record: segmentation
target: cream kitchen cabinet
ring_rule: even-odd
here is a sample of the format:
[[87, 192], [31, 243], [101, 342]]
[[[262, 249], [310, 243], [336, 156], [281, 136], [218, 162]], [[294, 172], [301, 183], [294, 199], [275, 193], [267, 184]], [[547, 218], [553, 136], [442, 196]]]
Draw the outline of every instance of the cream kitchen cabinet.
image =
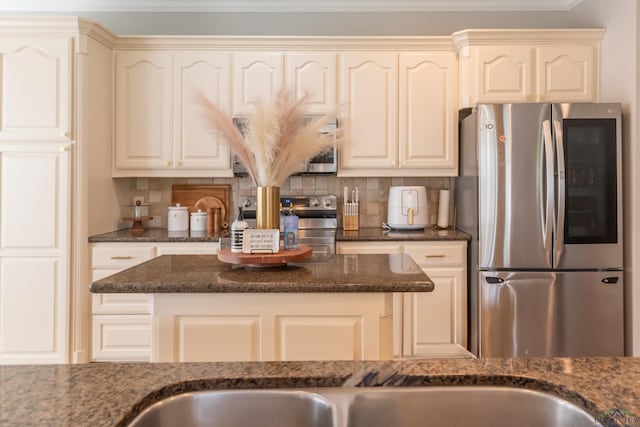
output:
[[[146, 294], [103, 294], [92, 294], [92, 361], [149, 361], [151, 357], [152, 323], [150, 296]], [[92, 253], [93, 281], [95, 281], [160, 255], [179, 254], [216, 254], [218, 242], [204, 243], [162, 243], [92, 243]]]
[[45, 143], [21, 142], [17, 144], [0, 144], [0, 364], [67, 363], [69, 356], [70, 304], [70, 218], [71, 174], [70, 163], [71, 151], [68, 143]]
[[340, 101], [348, 107], [344, 117], [348, 129], [347, 142], [341, 149], [339, 176], [457, 176], [457, 63], [455, 53], [450, 51], [388, 52], [342, 52], [340, 58]]
[[460, 83], [460, 107], [470, 107], [477, 103], [540, 102], [597, 102], [599, 95], [600, 43], [605, 30], [596, 29], [564, 30], [465, 30], [453, 34], [452, 38], [459, 51]]
[[88, 362], [90, 350], [89, 311], [90, 298], [87, 288], [91, 273], [87, 238], [89, 232], [100, 233], [115, 225], [111, 221], [117, 217], [117, 195], [108, 189], [113, 186], [110, 169], [112, 105], [112, 47], [115, 37], [96, 23], [73, 17], [2, 16], [0, 20], [0, 147], [0, 330], [0, 364], [73, 363]]
[[233, 54], [233, 68], [232, 72], [233, 84], [233, 106], [232, 111], [234, 115], [249, 115], [253, 113], [255, 104], [259, 102], [270, 102], [283, 86], [284, 74], [284, 57], [282, 52], [243, 52]]
[[222, 52], [177, 52], [161, 50], [118, 50], [116, 54], [116, 77], [115, 100], [116, 105], [114, 161], [113, 176], [232, 176], [230, 153], [227, 143], [213, 133], [197, 101], [197, 94], [201, 91], [215, 104], [228, 111], [230, 107], [230, 54]]
[[157, 294], [153, 295], [154, 325], [152, 362], [257, 361], [331, 360], [386, 360], [392, 358], [391, 346], [392, 320], [391, 295], [379, 294], [342, 293], [298, 294], [294, 293], [224, 294]]
[[336, 107], [337, 81], [337, 56], [335, 52], [310, 51], [246, 52], [234, 53], [232, 77], [233, 83], [233, 114], [238, 115], [247, 115], [253, 113], [256, 102], [270, 102], [281, 88], [287, 88], [301, 98], [305, 93], [308, 97], [305, 107], [310, 114], [325, 114], [333, 111]]
[[469, 355], [466, 349], [467, 329], [466, 250], [467, 245], [465, 241], [389, 241], [385, 242], [337, 242], [336, 249], [338, 253], [409, 253], [414, 260], [435, 283], [434, 291], [429, 293], [412, 293], [394, 296], [394, 356], [399, 357], [465, 357]]
[[0, 39], [0, 74], [2, 81], [2, 89], [0, 93], [0, 141], [32, 140], [37, 139], [58, 142], [71, 141], [71, 111], [73, 48], [73, 39], [70, 35], [58, 34], [32, 34], [23, 35], [3, 35]]

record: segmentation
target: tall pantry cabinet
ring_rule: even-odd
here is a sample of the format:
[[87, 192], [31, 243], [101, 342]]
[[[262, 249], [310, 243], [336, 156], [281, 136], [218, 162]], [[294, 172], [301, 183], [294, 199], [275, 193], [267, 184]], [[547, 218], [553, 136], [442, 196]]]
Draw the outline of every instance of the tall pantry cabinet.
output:
[[94, 23], [76, 18], [47, 18], [1, 17], [0, 23], [0, 364], [63, 363], [89, 361], [89, 285], [88, 235], [114, 228], [113, 218], [117, 218], [117, 201], [111, 180], [110, 155], [111, 151], [112, 35]]

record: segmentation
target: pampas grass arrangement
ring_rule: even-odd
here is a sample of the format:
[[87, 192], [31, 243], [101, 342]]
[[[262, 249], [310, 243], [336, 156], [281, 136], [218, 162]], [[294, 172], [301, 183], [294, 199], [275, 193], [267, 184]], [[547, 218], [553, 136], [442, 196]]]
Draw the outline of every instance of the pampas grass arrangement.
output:
[[284, 89], [279, 92], [274, 100], [269, 104], [261, 103], [256, 104], [254, 113], [249, 119], [248, 133], [245, 138], [236, 127], [231, 117], [208, 99], [204, 94], [199, 92], [197, 102], [203, 106], [205, 115], [212, 129], [223, 137], [245, 167], [255, 186], [281, 186], [287, 178], [298, 170], [301, 164], [342, 140], [338, 133], [334, 139], [320, 133], [325, 124], [336, 117], [337, 109], [321, 117], [315, 118], [305, 125], [305, 106], [306, 96], [298, 99], [289, 91]]

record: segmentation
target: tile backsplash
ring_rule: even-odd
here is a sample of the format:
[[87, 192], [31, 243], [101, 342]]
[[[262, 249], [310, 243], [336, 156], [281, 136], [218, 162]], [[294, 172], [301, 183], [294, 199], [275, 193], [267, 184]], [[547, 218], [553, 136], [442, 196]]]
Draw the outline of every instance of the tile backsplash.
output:
[[[426, 187], [429, 206], [429, 224], [434, 225], [437, 220], [439, 190], [444, 189], [454, 190], [454, 180], [450, 178], [420, 177], [402, 177], [344, 178], [322, 175], [291, 176], [281, 187], [280, 192], [282, 196], [291, 195], [335, 194], [338, 198], [339, 214], [341, 214], [342, 198], [342, 191], [345, 186], [351, 189], [357, 186], [360, 194], [360, 227], [377, 227], [387, 220], [387, 206], [389, 187], [397, 185], [421, 185]], [[119, 200], [122, 216], [124, 216], [124, 206], [132, 203], [134, 197], [142, 196], [150, 206], [149, 213], [153, 218], [147, 225], [151, 227], [167, 228], [167, 209], [171, 203], [172, 184], [229, 184], [231, 188], [230, 202], [232, 206], [230, 220], [232, 222], [242, 197], [255, 195], [255, 188], [249, 177], [241, 178], [116, 178]], [[454, 224], [454, 209], [450, 208], [449, 224]], [[129, 223], [121, 222], [120, 228], [129, 227]]]

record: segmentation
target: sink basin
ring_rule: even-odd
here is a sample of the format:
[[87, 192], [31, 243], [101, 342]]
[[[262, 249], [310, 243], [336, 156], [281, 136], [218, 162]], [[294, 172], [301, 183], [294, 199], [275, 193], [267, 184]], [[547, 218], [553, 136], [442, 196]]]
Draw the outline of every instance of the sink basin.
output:
[[288, 390], [226, 390], [222, 391], [208, 391], [185, 393], [159, 401], [146, 409], [129, 426], [134, 427], [198, 427], [202, 426], [213, 427], [254, 427], [258, 426], [271, 427], [332, 427], [332, 405], [319, 395], [307, 392]]
[[259, 426], [274, 427], [386, 427], [390, 426], [421, 427], [428, 425], [466, 427], [500, 426], [555, 427], [591, 427], [600, 425], [586, 411], [567, 401], [547, 393], [517, 388], [493, 386], [443, 386], [439, 387], [394, 387], [320, 388], [296, 390], [241, 390], [192, 392], [165, 399], [149, 407], [133, 420], [129, 427], [164, 426], [179, 425], [185, 427]]

